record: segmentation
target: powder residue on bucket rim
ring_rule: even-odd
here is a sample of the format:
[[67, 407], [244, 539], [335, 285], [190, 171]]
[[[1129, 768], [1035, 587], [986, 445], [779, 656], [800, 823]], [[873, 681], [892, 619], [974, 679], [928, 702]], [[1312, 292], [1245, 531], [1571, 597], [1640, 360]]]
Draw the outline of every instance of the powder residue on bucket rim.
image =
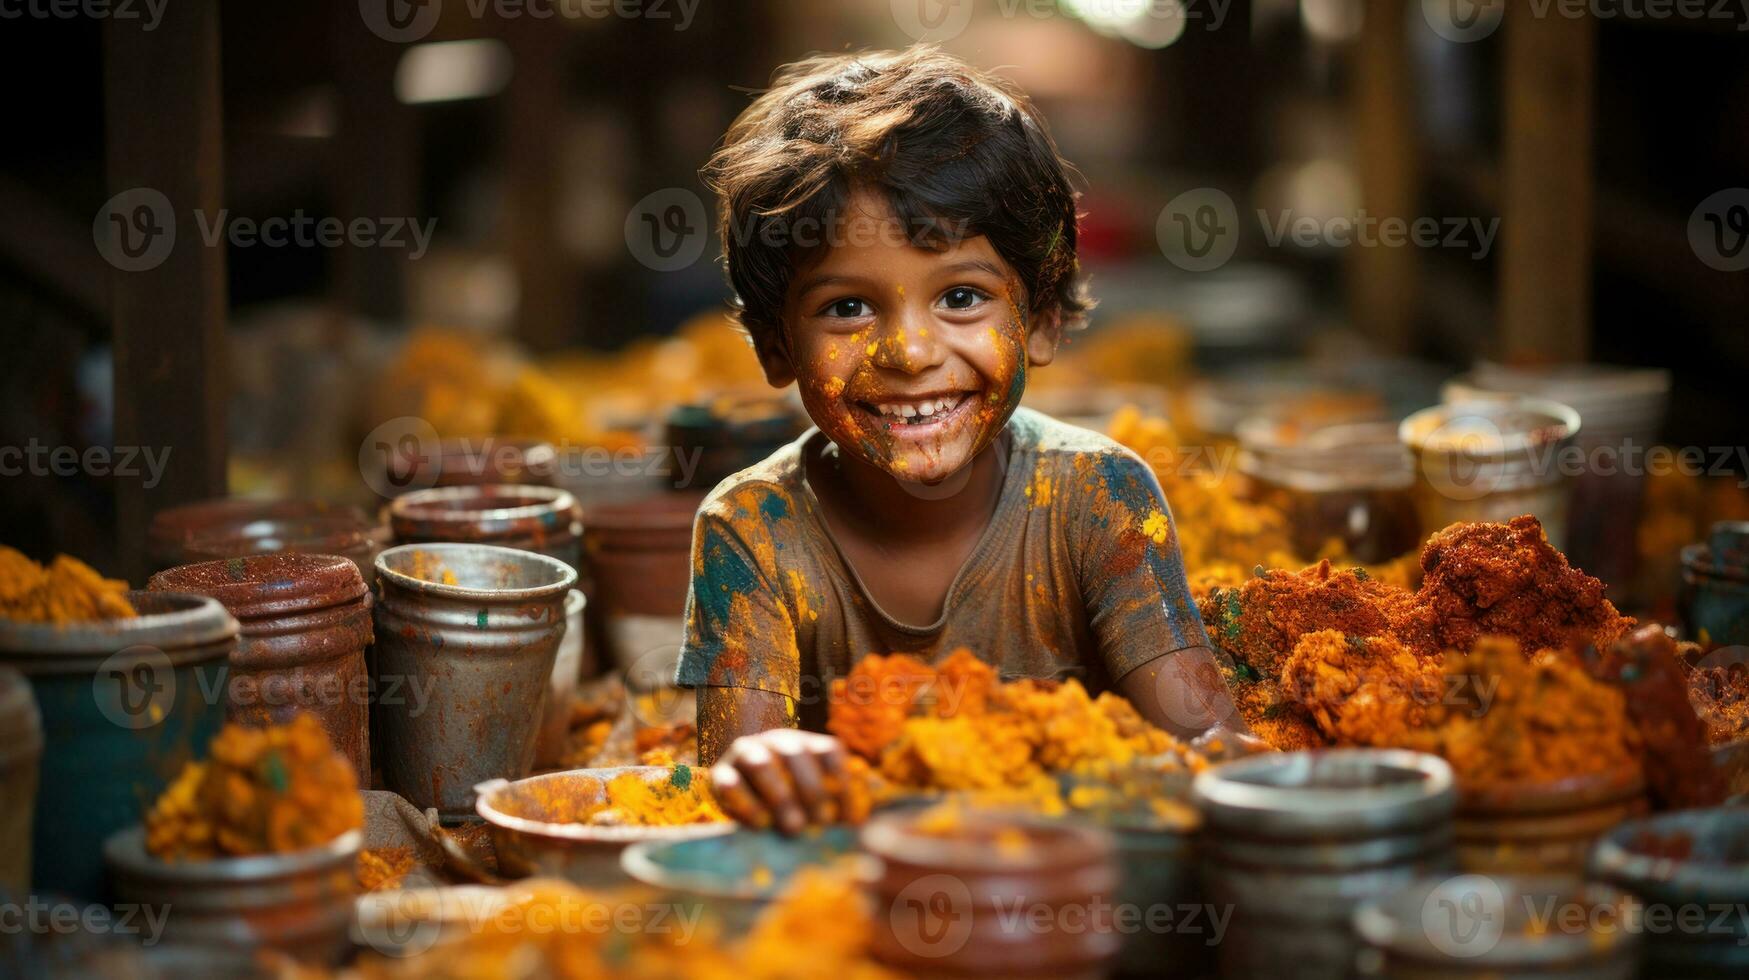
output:
[[452, 586], [458, 585], [458, 580], [454, 572], [431, 554], [423, 550], [414, 550], [410, 556], [410, 562], [403, 573], [418, 580]]

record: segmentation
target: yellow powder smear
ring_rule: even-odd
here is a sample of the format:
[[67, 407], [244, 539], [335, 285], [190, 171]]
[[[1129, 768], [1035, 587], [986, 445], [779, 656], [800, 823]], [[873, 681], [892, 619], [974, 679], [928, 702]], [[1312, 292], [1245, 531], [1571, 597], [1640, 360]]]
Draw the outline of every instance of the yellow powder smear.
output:
[[549, 823], [639, 827], [675, 826], [721, 822], [728, 819], [713, 798], [705, 770], [685, 765], [674, 765], [666, 778], [651, 779], [640, 773], [622, 773], [607, 782], [601, 794], [587, 792], [575, 782], [541, 781], [522, 786], [501, 804], [506, 814]]
[[455, 573], [425, 550], [417, 550], [412, 553], [410, 566], [405, 573], [418, 580], [453, 586], [459, 584]]
[[125, 596], [128, 587], [125, 581], [106, 579], [87, 565], [68, 555], [59, 555], [45, 568], [14, 549], [0, 545], [0, 617], [22, 622], [64, 623], [100, 620], [133, 618], [138, 615]]

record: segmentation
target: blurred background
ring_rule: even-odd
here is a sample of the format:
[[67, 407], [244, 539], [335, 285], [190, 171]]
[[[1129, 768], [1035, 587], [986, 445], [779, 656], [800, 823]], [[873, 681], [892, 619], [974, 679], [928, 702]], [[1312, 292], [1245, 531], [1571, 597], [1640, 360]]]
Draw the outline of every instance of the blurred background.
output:
[[[0, 74], [10, 95], [0, 175], [0, 318], [5, 324], [0, 445], [43, 452], [11, 459], [0, 500], [0, 539], [38, 557], [66, 550], [115, 575], [140, 575], [146, 519], [164, 506], [229, 493], [363, 502], [372, 497], [368, 457], [390, 419], [418, 418], [440, 439], [495, 435], [636, 454], [684, 438], [748, 450], [789, 434], [724, 311], [728, 297], [698, 170], [730, 121], [778, 65], [811, 53], [897, 47], [922, 39], [1015, 80], [1044, 109], [1063, 152], [1083, 173], [1082, 261], [1102, 305], [1031, 396], [1041, 407], [1098, 426], [1126, 403], [1170, 424], [1175, 444], [1237, 445], [1243, 419], [1338, 402], [1337, 416], [1393, 421], [1440, 401], [1454, 376], [1582, 363], [1639, 370], [1581, 377], [1568, 400], [1633, 408], [1621, 426], [1641, 439], [1707, 449], [1711, 484], [1727, 488], [1703, 516], [1701, 477], [1670, 489], [1666, 525], [1647, 533], [1642, 486], [1584, 536], [1664, 535], [1640, 550], [1665, 554], [1701, 535], [1703, 518], [1736, 509], [1749, 321], [1749, 15], [1571, 16], [1469, 0], [621, 0], [308, 0], [294, 4], [209, 0], [17, 9], [0, 27]], [[122, 466], [133, 447], [169, 452], [159, 476]], [[621, 493], [597, 473], [583, 501]], [[271, 218], [309, 233], [273, 236]], [[90, 449], [118, 447], [106, 465]]]

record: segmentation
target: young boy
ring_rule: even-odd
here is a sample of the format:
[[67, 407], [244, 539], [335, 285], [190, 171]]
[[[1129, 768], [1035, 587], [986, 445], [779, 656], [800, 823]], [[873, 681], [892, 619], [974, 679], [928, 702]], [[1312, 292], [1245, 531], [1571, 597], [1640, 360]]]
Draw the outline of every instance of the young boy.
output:
[[725, 807], [745, 821], [792, 831], [835, 812], [830, 786], [844, 786], [844, 749], [823, 730], [828, 686], [867, 653], [907, 652], [929, 661], [963, 645], [1010, 677], [1079, 677], [1093, 690], [1115, 688], [1152, 722], [1183, 737], [1220, 733], [1228, 745], [1253, 746], [1230, 700], [1186, 585], [1168, 508], [1153, 474], [1137, 456], [1108, 439], [1017, 407], [1030, 371], [1050, 363], [1064, 331], [1081, 325], [1090, 304], [1077, 266], [1075, 196], [1042, 117], [1017, 89], [930, 48], [818, 58], [788, 66], [732, 126], [704, 173], [718, 196], [724, 251], [742, 322], [772, 385], [795, 383], [816, 429], [713, 490], [697, 519], [680, 684], [697, 688], [700, 752]]

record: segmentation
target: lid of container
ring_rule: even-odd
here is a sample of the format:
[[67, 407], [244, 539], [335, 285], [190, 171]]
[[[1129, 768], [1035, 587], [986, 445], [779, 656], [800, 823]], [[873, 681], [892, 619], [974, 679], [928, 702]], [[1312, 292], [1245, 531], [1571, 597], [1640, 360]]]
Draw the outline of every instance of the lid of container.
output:
[[556, 534], [567, 532], [581, 510], [571, 493], [557, 488], [524, 484], [486, 484], [482, 485], [442, 487], [412, 492], [395, 499], [387, 507], [394, 536], [404, 540], [483, 540], [541, 530]]
[[126, 594], [139, 615], [132, 618], [66, 623], [23, 623], [0, 619], [0, 663], [12, 663], [27, 674], [91, 669], [111, 654], [133, 646], [150, 646], [165, 652], [175, 663], [178, 651], [209, 647], [235, 639], [240, 629], [238, 622], [218, 601], [202, 595], [134, 590]]
[[408, 544], [386, 549], [375, 559], [375, 570], [385, 597], [389, 586], [438, 598], [508, 604], [558, 599], [562, 603], [577, 581], [577, 572], [567, 563], [535, 552], [475, 543], [437, 543]]
[[357, 601], [366, 594], [366, 586], [356, 564], [344, 556], [293, 552], [285, 552], [215, 560], [180, 566], [156, 574], [148, 581], [148, 589], [159, 592], [180, 592], [210, 596], [224, 605], [236, 618], [247, 620], [275, 617]]
[[182, 545], [181, 552], [191, 562], [288, 551], [324, 554], [340, 554], [368, 549], [372, 545], [371, 530], [349, 517], [324, 516], [303, 518], [268, 518], [222, 528], [198, 532]]
[[[1472, 874], [1426, 876], [1397, 891], [1360, 905], [1352, 922], [1360, 941], [1411, 963], [1463, 964], [1464, 972], [1505, 975], [1584, 972], [1581, 965], [1625, 958], [1623, 968], [1632, 965], [1631, 953], [1639, 941], [1638, 919], [1628, 895], [1612, 886], [1571, 877]], [[1575, 908], [1586, 914], [1573, 917]]]

